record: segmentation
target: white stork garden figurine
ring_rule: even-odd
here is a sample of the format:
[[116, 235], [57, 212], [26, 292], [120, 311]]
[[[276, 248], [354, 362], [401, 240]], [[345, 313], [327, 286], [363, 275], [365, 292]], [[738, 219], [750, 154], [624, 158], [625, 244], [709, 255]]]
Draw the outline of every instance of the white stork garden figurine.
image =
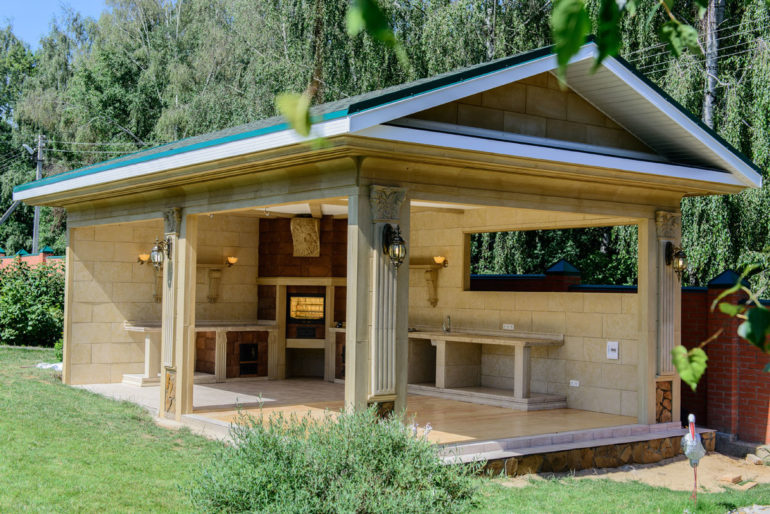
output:
[[706, 451], [701, 442], [701, 436], [695, 432], [695, 416], [691, 413], [688, 417], [689, 427], [688, 431], [682, 438], [681, 445], [684, 453], [688, 458], [693, 469], [694, 473], [694, 486], [691, 498], [697, 502], [697, 467], [701, 458], [706, 455]]

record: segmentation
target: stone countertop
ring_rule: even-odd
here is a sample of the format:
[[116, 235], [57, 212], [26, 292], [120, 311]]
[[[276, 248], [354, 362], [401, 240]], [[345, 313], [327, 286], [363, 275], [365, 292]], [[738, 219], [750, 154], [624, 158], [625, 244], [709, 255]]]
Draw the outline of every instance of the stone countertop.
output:
[[564, 342], [564, 334], [538, 333], [515, 331], [481, 330], [457, 329], [446, 332], [442, 328], [418, 326], [410, 329], [409, 338], [482, 344], [488, 344], [518, 346], [561, 346]]
[[[270, 321], [255, 320], [243, 321], [204, 320], [196, 321], [196, 332], [221, 330], [228, 331], [264, 331], [277, 330], [276, 322]], [[126, 321], [124, 324], [124, 329], [133, 332], [155, 332], [161, 330], [161, 321]]]

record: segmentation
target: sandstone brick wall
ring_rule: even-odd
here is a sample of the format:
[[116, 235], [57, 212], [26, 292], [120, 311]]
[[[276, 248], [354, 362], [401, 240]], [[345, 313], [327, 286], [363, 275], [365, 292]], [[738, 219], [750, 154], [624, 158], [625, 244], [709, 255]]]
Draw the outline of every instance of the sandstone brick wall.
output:
[[645, 145], [571, 90], [562, 91], [555, 77], [549, 73], [543, 73], [529, 78], [414, 114], [414, 118], [568, 141], [640, 151], [653, 152]]
[[[71, 336], [67, 342], [71, 365], [71, 380], [72, 384], [120, 382], [124, 373], [142, 373], [144, 368], [144, 334], [125, 332], [124, 321], [159, 321], [161, 314], [161, 305], [153, 300], [155, 274], [152, 265], [140, 265], [137, 261], [138, 253], [149, 252], [156, 238], [163, 236], [163, 221], [154, 221], [117, 224], [70, 229], [70, 243], [72, 274]], [[259, 237], [258, 218], [218, 215], [212, 217], [202, 216], [199, 223], [198, 263], [223, 264], [226, 255], [238, 256], [238, 263], [229, 269], [223, 266], [218, 300], [215, 304], [208, 301], [208, 268], [199, 268], [197, 275], [196, 302], [196, 317], [200, 320], [255, 320], [257, 315], [257, 250]]]
[[123, 324], [125, 320], [160, 320], [161, 306], [153, 300], [154, 271], [151, 265], [137, 264], [137, 254], [149, 251], [156, 237], [164, 235], [162, 220], [148, 222], [122, 224], [70, 229], [71, 275], [71, 335], [67, 343], [71, 365], [71, 380], [72, 384], [120, 382], [124, 373], [143, 373], [144, 351], [143, 335], [124, 331]]
[[218, 301], [210, 303], [207, 298], [209, 293], [208, 268], [199, 267], [197, 271], [196, 298], [196, 317], [200, 320], [257, 320], [257, 278], [259, 235], [259, 218], [233, 215], [215, 215], [214, 217], [202, 216], [199, 221], [198, 246], [198, 263], [224, 264], [226, 256], [235, 256], [239, 260], [233, 267], [222, 267]]
[[[416, 212], [411, 216], [410, 259], [426, 259], [436, 255], [445, 255], [450, 265], [438, 271], [438, 305], [434, 308], [429, 305], [423, 270], [412, 270], [410, 276], [410, 326], [425, 325], [440, 327], [445, 316], [451, 315], [453, 328], [484, 329], [501, 329], [503, 323], [515, 323], [516, 330], [565, 334], [565, 346], [552, 349], [533, 348], [531, 355], [533, 392], [567, 395], [568, 407], [629, 416], [637, 416], [637, 402], [639, 327], [637, 295], [632, 293], [577, 293], [464, 291], [464, 233], [524, 228], [553, 228], [557, 225], [595, 224], [595, 217], [575, 214], [490, 208], [468, 210], [463, 214], [440, 212]], [[481, 368], [481, 385], [511, 389], [513, 385], [513, 349], [483, 344]], [[619, 341], [620, 360], [606, 360], [606, 344], [608, 340]], [[580, 380], [580, 388], [568, 387], [570, 379]]]

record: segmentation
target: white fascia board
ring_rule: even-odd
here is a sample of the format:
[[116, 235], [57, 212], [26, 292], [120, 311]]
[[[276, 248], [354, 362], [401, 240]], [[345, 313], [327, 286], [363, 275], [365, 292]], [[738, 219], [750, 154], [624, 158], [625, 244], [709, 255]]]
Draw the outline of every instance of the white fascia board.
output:
[[451, 134], [384, 125], [379, 125], [351, 134], [364, 137], [427, 145], [438, 147], [467, 150], [532, 159], [612, 169], [644, 174], [738, 186], [745, 185], [736, 177], [730, 173], [670, 164], [631, 159], [627, 158], [512, 142], [495, 140], [456, 134]]
[[762, 177], [741, 159], [696, 123], [632, 72], [628, 68], [612, 57], [608, 57], [601, 64], [631, 87], [635, 91], [655, 106], [685, 130], [700, 141], [711, 151], [732, 167], [732, 171], [740, 178], [739, 184], [751, 187], [762, 187]]
[[[534, 60], [498, 70], [490, 73], [445, 86], [357, 113], [350, 115], [350, 132], [358, 131], [400, 118], [485, 91], [527, 78], [535, 75], [557, 69], [557, 60], [555, 55], [551, 54]], [[583, 46], [570, 62], [576, 62], [595, 57], [596, 46], [593, 42]]]
[[14, 200], [25, 200], [89, 187], [111, 182], [151, 175], [159, 172], [258, 152], [309, 141], [319, 137], [332, 137], [349, 132], [349, 117], [337, 119], [314, 124], [309, 137], [303, 137], [291, 128], [267, 134], [177, 154], [84, 175], [20, 191], [13, 194]]

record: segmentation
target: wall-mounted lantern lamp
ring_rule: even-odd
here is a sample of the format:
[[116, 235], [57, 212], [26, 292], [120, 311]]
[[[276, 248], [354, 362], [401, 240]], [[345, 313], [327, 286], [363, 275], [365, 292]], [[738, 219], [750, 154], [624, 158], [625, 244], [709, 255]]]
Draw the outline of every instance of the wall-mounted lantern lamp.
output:
[[433, 259], [435, 264], [436, 264], [444, 268], [448, 267], [448, 261], [445, 256], [434, 256]]
[[234, 265], [238, 262], [238, 258], [234, 256], [229, 256], [226, 258], [226, 262], [228, 267], [232, 267]]
[[390, 259], [397, 271], [399, 267], [403, 262], [407, 254], [406, 243], [400, 233], [400, 227], [397, 225], [394, 226], [388, 223], [384, 225], [382, 237], [383, 247], [383, 251]]
[[171, 256], [171, 237], [160, 241], [156, 237], [156, 242], [151, 251], [150, 256], [151, 261], [156, 270], [158, 270], [163, 266], [164, 256], [170, 258]]
[[665, 253], [666, 265], [672, 266], [673, 269], [676, 273], [680, 280], [683, 272], [687, 269], [687, 257], [684, 251], [679, 247], [674, 246], [671, 242], [666, 242]]
[[148, 262], [150, 258], [150, 254], [146, 253], [140, 253], [138, 256], [137, 261], [140, 265], [144, 265]]

